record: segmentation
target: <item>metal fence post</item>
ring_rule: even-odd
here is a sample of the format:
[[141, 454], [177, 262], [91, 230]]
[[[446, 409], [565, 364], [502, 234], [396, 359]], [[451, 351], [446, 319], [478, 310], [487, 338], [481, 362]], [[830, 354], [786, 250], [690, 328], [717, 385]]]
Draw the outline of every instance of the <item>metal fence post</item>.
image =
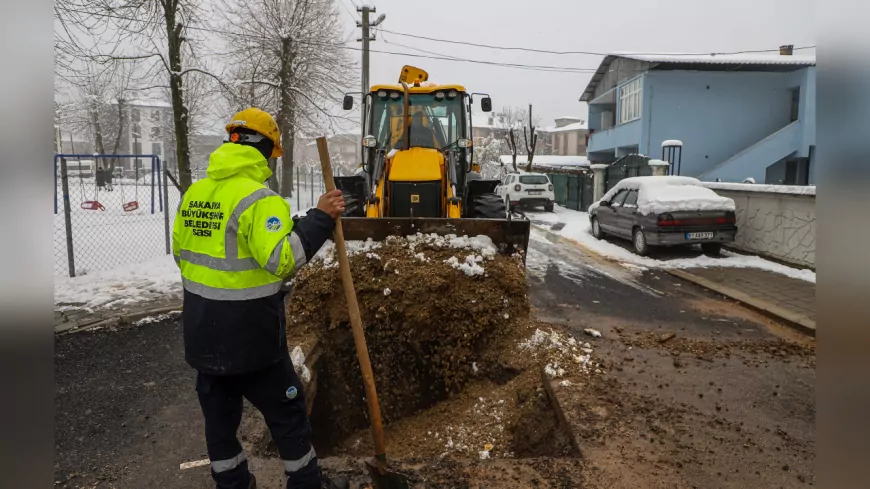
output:
[[58, 164], [58, 158], [56, 155], [54, 158], [54, 214], [56, 215], [58, 211], [58, 195], [57, 188], [58, 180], [57, 182]]
[[75, 277], [75, 271], [74, 254], [72, 230], [68, 179], [67, 168], [67, 163], [65, 158], [61, 158], [61, 173], [62, 187], [64, 206], [64, 216], [66, 236], [66, 243], [68, 259], [68, 271], [70, 277]]
[[170, 235], [169, 214], [170, 212], [168, 191], [169, 171], [167, 168], [165, 171], [167, 175], [162, 178], [162, 196], [164, 220], [165, 246], [166, 254], [170, 254], [172, 253], [170, 241]]
[[157, 189], [158, 193], [158, 200], [160, 207], [160, 212], [164, 212], [164, 200], [163, 196], [164, 182], [165, 178], [163, 177], [162, 168], [161, 162], [159, 157], [155, 155], [151, 158], [154, 158], [156, 162], [156, 166], [158, 181], [157, 183], [158, 185]]
[[300, 167], [296, 166], [296, 179], [295, 183], [296, 183], [297, 206], [297, 211], [301, 210], [301, 205], [300, 182]]
[[310, 200], [309, 204], [314, 207], [314, 169], [315, 168], [311, 167], [310, 172]]
[[153, 156], [151, 159], [152, 166], [151, 164], [151, 186], [150, 184], [151, 190], [151, 214], [155, 214], [155, 162]]

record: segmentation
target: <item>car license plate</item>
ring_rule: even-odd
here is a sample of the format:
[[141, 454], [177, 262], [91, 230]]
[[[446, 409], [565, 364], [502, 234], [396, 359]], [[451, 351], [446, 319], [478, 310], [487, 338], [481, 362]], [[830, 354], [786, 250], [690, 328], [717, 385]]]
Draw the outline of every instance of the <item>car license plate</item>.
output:
[[713, 232], [696, 232], [694, 233], [686, 233], [686, 239], [711, 239], [715, 236]]
[[529, 194], [532, 195], [539, 195], [543, 192], [539, 190], [529, 190]]

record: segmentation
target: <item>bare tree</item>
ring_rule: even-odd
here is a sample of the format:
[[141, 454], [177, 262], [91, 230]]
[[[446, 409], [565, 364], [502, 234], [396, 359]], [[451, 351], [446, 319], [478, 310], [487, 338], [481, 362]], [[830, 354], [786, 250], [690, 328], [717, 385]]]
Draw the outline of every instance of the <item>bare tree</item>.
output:
[[[528, 157], [526, 171], [531, 173], [533, 164], [533, 159], [538, 140], [536, 132], [536, 128], [533, 123], [532, 112], [532, 106], [530, 103], [528, 114], [528, 127], [523, 128], [524, 141]], [[528, 130], [528, 136], [527, 133], [527, 128]]]
[[250, 87], [240, 91], [239, 103], [252, 106], [255, 101], [262, 109], [276, 112], [284, 151], [282, 162], [281, 194], [289, 197], [292, 192], [296, 134], [302, 128], [333, 128], [336, 117], [328, 110], [338, 106], [343, 92], [355, 84], [357, 74], [342, 41], [342, 26], [337, 8], [333, 0], [253, 0], [246, 2], [223, 1], [225, 18], [228, 26], [224, 37], [234, 50], [233, 64], [237, 66], [235, 83], [241, 85], [257, 85], [266, 89], [262, 92]]
[[506, 136], [506, 140], [509, 149], [512, 156], [512, 163], [513, 171], [518, 171], [517, 166], [516, 157], [517, 159], [517, 148], [516, 141], [514, 135], [514, 128], [509, 128]]
[[[74, 58], [92, 60], [107, 64], [123, 61], [135, 61], [145, 64], [143, 76], [152, 78], [162, 76], [163, 84], [168, 83], [172, 107], [179, 181], [185, 191], [191, 182], [189, 141], [189, 110], [184, 93], [183, 78], [193, 72], [220, 80], [194, 62], [185, 64], [183, 60], [197, 60], [193, 46], [184, 28], [197, 22], [199, 0], [60, 0], [55, 12], [67, 35], [57, 36], [55, 46], [63, 48], [61, 59]], [[92, 42], [88, 44], [84, 42], [89, 36]]]

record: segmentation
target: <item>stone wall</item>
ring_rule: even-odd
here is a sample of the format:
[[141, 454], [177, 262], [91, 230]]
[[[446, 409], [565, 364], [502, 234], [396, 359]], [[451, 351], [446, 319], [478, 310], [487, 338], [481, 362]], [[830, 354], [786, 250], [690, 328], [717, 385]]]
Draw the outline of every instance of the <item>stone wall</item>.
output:
[[815, 187], [802, 187], [742, 184], [726, 184], [705, 182], [704, 184], [721, 195], [735, 200], [738, 230], [736, 240], [732, 247], [744, 251], [807, 267], [815, 268], [816, 231], [815, 206]]

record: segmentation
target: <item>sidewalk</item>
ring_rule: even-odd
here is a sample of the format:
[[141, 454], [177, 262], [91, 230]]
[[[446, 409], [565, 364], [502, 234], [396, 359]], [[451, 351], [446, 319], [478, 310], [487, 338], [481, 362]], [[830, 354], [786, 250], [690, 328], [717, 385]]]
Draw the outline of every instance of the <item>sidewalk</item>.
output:
[[143, 318], [181, 310], [181, 300], [176, 298], [169, 298], [161, 300], [147, 301], [130, 306], [92, 310], [79, 307], [75, 304], [56, 304], [54, 314], [54, 334], [74, 332], [106, 326], [113, 326], [132, 323]]
[[816, 326], [815, 295], [815, 283], [792, 278], [770, 271], [752, 268], [714, 268], [690, 268], [679, 270], [667, 270], [671, 274], [739, 301], [789, 322], [799, 327], [809, 334], [815, 335]]

